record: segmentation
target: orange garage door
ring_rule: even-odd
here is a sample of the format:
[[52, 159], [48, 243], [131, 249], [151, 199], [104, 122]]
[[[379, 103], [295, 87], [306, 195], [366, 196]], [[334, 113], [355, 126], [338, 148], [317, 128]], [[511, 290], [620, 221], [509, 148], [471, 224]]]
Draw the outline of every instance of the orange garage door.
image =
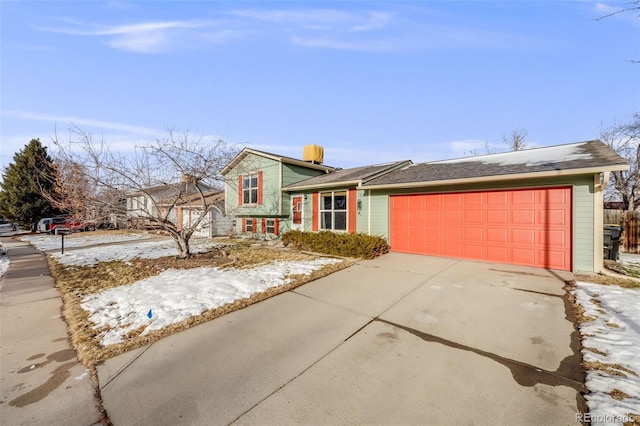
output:
[[390, 243], [392, 251], [481, 260], [562, 270], [571, 270], [571, 219], [572, 215], [571, 187], [455, 193], [398, 195], [390, 196]]

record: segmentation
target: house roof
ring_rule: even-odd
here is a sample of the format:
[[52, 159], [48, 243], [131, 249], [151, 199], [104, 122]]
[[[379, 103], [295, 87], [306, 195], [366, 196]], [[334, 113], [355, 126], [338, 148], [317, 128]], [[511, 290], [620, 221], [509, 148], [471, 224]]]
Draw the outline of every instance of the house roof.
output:
[[246, 157], [247, 155], [252, 154], [268, 158], [288, 164], [291, 164], [316, 170], [320, 170], [329, 173], [339, 169], [337, 168], [320, 164], [316, 164], [298, 159], [249, 148], [244, 148], [229, 164], [222, 169], [221, 174], [225, 175]]
[[[187, 185], [183, 182], [175, 182], [177, 183], [167, 184], [167, 183], [155, 186], [149, 187], [127, 194], [125, 198], [136, 197], [140, 195], [161, 196], [168, 194], [176, 194], [182, 192], [183, 186], [186, 194], [194, 194], [198, 192], [192, 183]], [[202, 183], [198, 183], [198, 185], [203, 192], [210, 192], [215, 190], [211, 187]]]
[[[195, 193], [187, 196], [182, 197], [176, 205], [183, 207], [197, 207], [201, 206], [200, 194]], [[224, 191], [220, 190], [215, 190], [211, 191], [202, 193], [208, 203], [215, 203], [219, 202], [224, 201], [225, 197]]]
[[462, 181], [485, 181], [596, 173], [606, 171], [625, 170], [629, 167], [627, 161], [608, 146], [598, 140], [584, 142], [474, 157], [441, 161], [412, 164], [365, 183], [362, 187], [371, 189], [380, 188], [431, 186], [456, 183]]
[[357, 186], [372, 179], [374, 179], [399, 168], [412, 164], [411, 160], [400, 161], [338, 170], [331, 173], [310, 178], [281, 188], [286, 191], [302, 190], [325, 187], [348, 186]]

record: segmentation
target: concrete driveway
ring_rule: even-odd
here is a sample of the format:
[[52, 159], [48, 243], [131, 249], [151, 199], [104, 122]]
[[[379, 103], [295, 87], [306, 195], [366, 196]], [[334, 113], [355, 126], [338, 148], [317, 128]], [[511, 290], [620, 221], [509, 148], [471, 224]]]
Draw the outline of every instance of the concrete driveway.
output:
[[575, 331], [569, 318], [571, 310], [562, 287], [570, 275], [529, 268], [392, 253], [376, 260], [360, 262], [354, 266], [258, 304], [172, 336], [147, 347], [112, 358], [97, 368], [104, 406], [114, 425], [230, 424], [573, 424], [582, 406], [582, 379]]

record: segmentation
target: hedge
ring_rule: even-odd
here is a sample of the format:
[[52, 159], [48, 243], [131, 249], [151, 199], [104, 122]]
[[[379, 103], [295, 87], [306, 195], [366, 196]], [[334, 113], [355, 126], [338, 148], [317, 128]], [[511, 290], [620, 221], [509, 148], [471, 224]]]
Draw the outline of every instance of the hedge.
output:
[[389, 246], [384, 238], [377, 236], [373, 236], [361, 233], [337, 233], [328, 231], [312, 232], [306, 232], [295, 230], [289, 230], [282, 235], [282, 241], [285, 246], [290, 245], [296, 249], [346, 257], [351, 257], [368, 259], [372, 259], [381, 255], [389, 252]]

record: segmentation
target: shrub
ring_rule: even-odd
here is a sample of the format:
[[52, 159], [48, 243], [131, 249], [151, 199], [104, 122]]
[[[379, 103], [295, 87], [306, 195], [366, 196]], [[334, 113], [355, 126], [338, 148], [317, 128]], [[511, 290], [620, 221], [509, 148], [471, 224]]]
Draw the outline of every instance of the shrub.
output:
[[388, 253], [389, 247], [385, 239], [381, 237], [358, 233], [336, 233], [328, 231], [312, 232], [304, 232], [296, 230], [291, 230], [286, 232], [282, 236], [282, 242], [286, 245], [290, 245], [296, 249], [346, 257], [352, 257], [368, 259], [372, 259], [383, 254]]

